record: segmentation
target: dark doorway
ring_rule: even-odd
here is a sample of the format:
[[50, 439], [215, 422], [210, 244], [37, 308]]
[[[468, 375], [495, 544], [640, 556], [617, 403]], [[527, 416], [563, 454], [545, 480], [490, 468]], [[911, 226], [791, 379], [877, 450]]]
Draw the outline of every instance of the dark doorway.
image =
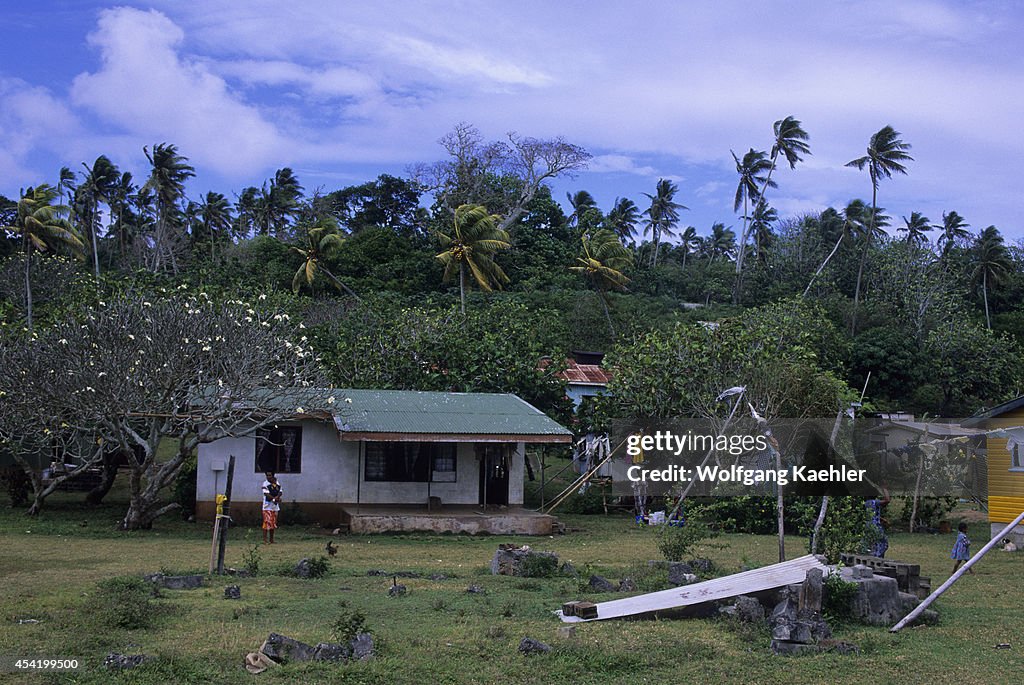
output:
[[497, 505], [507, 505], [509, 496], [509, 473], [511, 465], [511, 454], [514, 446], [510, 444], [476, 443], [476, 451], [480, 464], [480, 492], [479, 503], [484, 506]]

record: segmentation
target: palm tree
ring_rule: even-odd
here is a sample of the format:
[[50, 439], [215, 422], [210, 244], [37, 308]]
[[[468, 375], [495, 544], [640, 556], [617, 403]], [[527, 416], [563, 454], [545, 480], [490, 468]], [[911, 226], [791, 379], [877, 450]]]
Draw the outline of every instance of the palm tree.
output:
[[199, 220], [198, 225], [200, 235], [193, 234], [193, 239], [199, 242], [205, 241], [209, 243], [212, 258], [214, 256], [215, 246], [227, 236], [233, 222], [230, 203], [223, 194], [211, 191], [207, 193], [197, 207]]
[[318, 273], [322, 272], [339, 290], [343, 290], [354, 298], [358, 300], [358, 296], [329, 270], [323, 261], [332, 256], [344, 242], [344, 238], [333, 219], [325, 218], [321, 223], [306, 230], [305, 241], [303, 247], [291, 246], [292, 250], [303, 256], [304, 261], [295, 274], [292, 283], [293, 292], [298, 294], [303, 284], [311, 287]]
[[910, 218], [903, 216], [904, 226], [896, 228], [898, 232], [907, 232], [906, 241], [909, 244], [917, 244], [927, 242], [928, 238], [927, 233], [933, 229], [928, 218], [924, 216], [919, 212], [912, 212]]
[[606, 292], [610, 290], [623, 290], [630, 279], [622, 272], [633, 264], [632, 252], [624, 247], [615, 233], [608, 229], [599, 229], [589, 236], [584, 234], [581, 238], [582, 244], [581, 254], [576, 260], [576, 265], [570, 267], [571, 270], [581, 274], [593, 283], [601, 300], [611, 336], [614, 340], [615, 332], [610, 315]]
[[566, 226], [575, 228], [581, 232], [588, 232], [598, 221], [596, 216], [601, 214], [596, 201], [588, 191], [582, 190], [573, 193], [566, 192], [567, 199], [573, 210], [566, 221]]
[[12, 224], [1, 228], [21, 237], [25, 254], [25, 269], [24, 274], [27, 328], [31, 331], [33, 326], [33, 315], [31, 281], [32, 251], [49, 252], [64, 250], [81, 255], [85, 246], [66, 218], [68, 214], [68, 206], [52, 203], [59, 198], [60, 192], [52, 186], [45, 184], [23, 191], [17, 205], [17, 211]]
[[706, 251], [709, 256], [709, 264], [713, 262], [716, 256], [720, 256], [726, 259], [733, 255], [736, 249], [735, 232], [730, 228], [726, 228], [723, 223], [714, 223], [711, 229], [711, 234], [707, 236], [704, 242]]
[[750, 232], [754, 237], [757, 258], [763, 263], [766, 250], [770, 247], [774, 235], [772, 231], [772, 224], [778, 220], [778, 215], [775, 209], [767, 205], [762, 197], [758, 202], [751, 216]]
[[694, 226], [688, 226], [679, 233], [680, 247], [682, 251], [682, 267], [686, 267], [686, 260], [688, 255], [691, 251], [695, 250], [700, 246], [701, 240]]
[[98, 206], [101, 201], [107, 204], [109, 209], [114, 190], [120, 179], [119, 170], [104, 154], [96, 159], [91, 167], [82, 162], [86, 172], [83, 176], [82, 184], [78, 187], [78, 191], [83, 194], [86, 209], [83, 222], [89, 238], [93, 254], [95, 277], [98, 283], [99, 277], [98, 244], [99, 218]]
[[748, 228], [749, 218], [748, 205], [752, 202], [756, 204], [760, 199], [762, 190], [776, 185], [767, 175], [771, 171], [772, 163], [767, 157], [767, 153], [750, 148], [741, 160], [734, 152], [730, 151], [735, 161], [736, 170], [740, 177], [734, 199], [734, 212], [743, 206], [743, 226], [739, 243], [736, 264], [736, 275], [733, 292], [733, 304], [738, 303], [741, 286], [742, 271], [748, 236]]
[[963, 240], [969, 237], [970, 233], [967, 229], [970, 225], [955, 211], [951, 210], [950, 212], [943, 212], [943, 222], [941, 226], [935, 226], [942, 232], [937, 241], [944, 243], [941, 255], [941, 259], [944, 263], [957, 241]]
[[636, 226], [641, 216], [638, 208], [633, 201], [627, 198], [616, 198], [614, 205], [605, 218], [604, 226], [613, 232], [624, 244], [628, 241], [633, 243], [636, 232]]
[[108, 204], [110, 211], [108, 234], [113, 233], [116, 237], [118, 245], [118, 252], [123, 260], [128, 244], [133, 240], [132, 229], [137, 228], [132, 220], [133, 215], [131, 207], [136, 202], [138, 187], [134, 185], [132, 174], [124, 171], [119, 177], [116, 183], [110, 190]]
[[856, 331], [856, 319], [864, 269], [872, 245], [886, 237], [885, 227], [890, 225], [890, 216], [883, 214], [883, 208], [871, 207], [863, 207], [860, 211], [860, 216], [852, 219], [850, 227], [855, 240], [859, 239], [863, 246], [856, 279], [854, 305], [851, 326], [851, 335]]
[[482, 205], [464, 204], [455, 209], [452, 234], [438, 233], [439, 242], [444, 251], [435, 256], [445, 266], [444, 279], [447, 283], [457, 272], [459, 279], [461, 310], [465, 314], [466, 275], [468, 271], [481, 289], [489, 291], [508, 282], [508, 278], [499, 265], [493, 261], [493, 256], [497, 251], [511, 248], [508, 234], [499, 228], [500, 217], [488, 213]]
[[990, 225], [981, 232], [975, 241], [973, 248], [975, 263], [973, 275], [975, 282], [981, 283], [985, 308], [987, 328], [991, 329], [991, 323], [987, 292], [989, 285], [995, 285], [1005, 280], [1013, 272], [1013, 265], [1002, 236], [994, 225]]
[[807, 155], [811, 154], [809, 146], [806, 141], [809, 140], [809, 136], [803, 128], [801, 122], [791, 115], [773, 123], [774, 141], [771, 152], [771, 166], [759, 195], [763, 198], [768, 187], [777, 187], [769, 184], [780, 153], [785, 157], [791, 169], [795, 169], [796, 164], [802, 160], [801, 154]]
[[[872, 222], [867, 229], [868, 239], [865, 244], [865, 252], [861, 262], [861, 272], [866, 259], [867, 249], [875, 228], [873, 222], [877, 214], [877, 192], [881, 178], [891, 178], [893, 173], [906, 174], [906, 168], [903, 163], [914, 159], [906, 152], [912, 146], [900, 139], [900, 133], [891, 126], [887, 125], [871, 136], [865, 155], [849, 162], [845, 165], [862, 170], [867, 167], [872, 186], [872, 210], [868, 220]], [[855, 335], [860, 279], [859, 274], [851, 325], [851, 335]]]
[[276, 171], [274, 178], [269, 181], [269, 190], [265, 182], [261, 191], [263, 228], [265, 232], [273, 232], [275, 236], [280, 237], [284, 232], [289, 220], [295, 215], [299, 208], [299, 201], [302, 197], [303, 188], [299, 183], [292, 169], [286, 167]]
[[656, 268], [660, 242], [663, 234], [670, 237], [673, 235], [673, 230], [679, 218], [678, 213], [680, 209], [689, 209], [673, 200], [678, 189], [676, 184], [666, 179], [660, 179], [656, 187], [656, 193], [652, 195], [647, 193], [643, 194], [651, 200], [651, 206], [642, 213], [648, 218], [644, 233], [651, 231], [653, 240], [653, 250], [651, 266]]
[[187, 179], [195, 176], [195, 169], [188, 163], [188, 158], [179, 154], [176, 145], [161, 143], [153, 146], [152, 153], [146, 146], [143, 151], [151, 165], [151, 173], [143, 188], [152, 191], [155, 197], [157, 218], [156, 225], [154, 269], [159, 269], [165, 253], [171, 262], [173, 270], [177, 274], [177, 264], [173, 249], [173, 241], [170, 233], [171, 225], [176, 220], [178, 202], [184, 197], [184, 184]]

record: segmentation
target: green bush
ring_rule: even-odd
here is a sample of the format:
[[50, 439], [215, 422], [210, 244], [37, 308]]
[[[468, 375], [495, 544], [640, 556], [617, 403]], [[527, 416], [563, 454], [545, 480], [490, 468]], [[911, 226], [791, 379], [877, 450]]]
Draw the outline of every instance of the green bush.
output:
[[173, 487], [173, 501], [179, 504], [183, 515], [195, 514], [197, 471], [197, 458], [192, 455], [182, 466], [174, 480]]
[[521, 564], [521, 573], [523, 577], [536, 578], [547, 578], [552, 577], [558, 574], [558, 562], [557, 557], [544, 554], [537, 554], [529, 553], [523, 560]]
[[327, 558], [323, 556], [309, 559], [309, 565], [310, 571], [309, 578], [316, 579], [326, 576], [329, 571], [329, 562]]
[[824, 590], [823, 594], [822, 613], [827, 622], [834, 627], [843, 624], [853, 622], [852, 601], [858, 591], [858, 583], [844, 581], [838, 573], [832, 573], [825, 578], [823, 586]]
[[154, 613], [154, 607], [151, 602], [153, 591], [152, 585], [141, 578], [133, 576], [121, 576], [100, 581], [97, 591], [89, 598], [87, 612], [101, 624], [107, 627], [133, 629], [150, 627]]
[[366, 627], [366, 616], [359, 610], [350, 610], [343, 606], [332, 625], [332, 633], [335, 640], [344, 644], [349, 643], [361, 633], [372, 633], [372, 631]]
[[658, 535], [658, 548], [667, 561], [683, 561], [690, 556], [696, 546], [703, 541], [710, 538], [717, 537], [718, 532], [711, 529], [703, 522], [690, 519], [683, 526], [667, 525], [661, 526]]

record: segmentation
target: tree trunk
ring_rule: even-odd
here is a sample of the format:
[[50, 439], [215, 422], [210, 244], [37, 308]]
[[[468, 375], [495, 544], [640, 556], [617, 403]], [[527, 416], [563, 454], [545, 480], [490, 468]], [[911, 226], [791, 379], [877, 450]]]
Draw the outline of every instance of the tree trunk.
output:
[[991, 330], [991, 325], [989, 307], [987, 297], [987, 270], [983, 268], [983, 296], [985, 309], [986, 319], [986, 324], [988, 329]]
[[98, 242], [97, 231], [95, 230], [96, 224], [96, 215], [98, 211], [98, 203], [94, 201], [90, 215], [89, 228], [94, 261], [95, 278], [98, 286], [100, 275], [100, 271], [98, 257]]
[[856, 331], [857, 317], [859, 302], [859, 298], [863, 272], [867, 257], [868, 252], [870, 245], [870, 237], [866, 238], [865, 247], [860, 262], [855, 289], [855, 295], [853, 311], [851, 323], [851, 336], [856, 336]]
[[824, 269], [832, 258], [836, 253], [845, 235], [845, 228], [841, 233], [841, 234], [839, 239], [832, 250], [813, 275], [803, 293], [803, 297], [807, 296], [815, 280]]
[[615, 333], [605, 293], [600, 290], [598, 292], [608, 324], [612, 343], [615, 339]]
[[816, 555], [820, 532], [827, 514], [828, 507], [830, 498], [827, 495], [822, 497], [822, 501], [820, 506], [819, 513], [814, 526], [812, 534], [810, 553]]
[[87, 493], [85, 499], [87, 504], [95, 506], [100, 504], [104, 498], [109, 492], [116, 479], [117, 473], [117, 463], [120, 452], [109, 452], [104, 454], [103, 463], [103, 470], [101, 482]]
[[865, 238], [865, 246], [858, 272], [858, 275], [855, 290], [855, 297], [853, 313], [851, 324], [851, 336], [856, 336], [856, 327], [860, 290], [863, 271], [873, 235], [877, 212], [877, 185], [872, 177], [873, 192], [872, 195], [872, 211]]
[[31, 242], [26, 231], [25, 238], [25, 271], [24, 275], [26, 308], [26, 317], [27, 327], [30, 332], [33, 330], [33, 320], [32, 297], [30, 274], [31, 270], [31, 252], [32, 254]]
[[748, 236], [748, 200], [747, 193], [744, 193], [744, 208], [743, 225], [740, 242], [738, 247], [736, 265], [736, 275], [734, 283], [733, 296], [733, 305], [739, 304], [740, 296], [740, 292], [742, 285], [742, 272], [745, 255], [745, 247]]
[[466, 312], [465, 280], [465, 268], [464, 263], [460, 261], [459, 268], [460, 303], [461, 308], [461, 312], [464, 316]]

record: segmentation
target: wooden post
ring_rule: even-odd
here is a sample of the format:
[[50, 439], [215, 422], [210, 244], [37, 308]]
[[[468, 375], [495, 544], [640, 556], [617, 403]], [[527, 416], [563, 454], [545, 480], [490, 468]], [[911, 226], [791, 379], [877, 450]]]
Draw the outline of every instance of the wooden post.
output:
[[546, 466], [546, 461], [547, 445], [543, 445], [541, 449], [541, 475], [540, 508], [541, 512], [545, 506], [545, 498], [546, 476], [545, 472]]
[[[778, 534], [779, 562], [785, 562], [784, 520], [784, 511], [783, 488], [780, 478], [777, 482], [777, 524]], [[774, 448], [777, 474], [780, 474], [782, 470], [781, 454], [778, 448]]]
[[1015, 518], [1015, 519], [996, 535], [980, 550], [974, 555], [948, 579], [905, 617], [889, 630], [893, 633], [897, 632], [915, 619], [932, 603], [952, 585], [979, 560], [1001, 541], [1008, 533], [1024, 519], [1024, 511]]
[[230, 511], [235, 463], [235, 456], [230, 454], [228, 465], [225, 492], [225, 500], [223, 504], [223, 511], [220, 529], [220, 535], [217, 559], [217, 575], [224, 575], [224, 562], [226, 547], [227, 533], [230, 526]]

